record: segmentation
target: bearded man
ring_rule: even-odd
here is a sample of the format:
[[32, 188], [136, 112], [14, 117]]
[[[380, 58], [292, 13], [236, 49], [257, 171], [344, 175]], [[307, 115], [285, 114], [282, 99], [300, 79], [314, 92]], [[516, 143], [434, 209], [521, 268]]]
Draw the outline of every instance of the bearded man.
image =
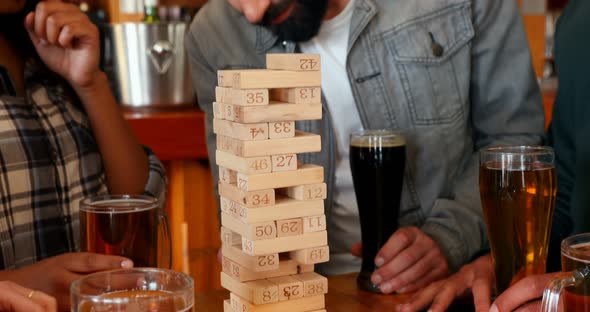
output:
[[357, 128], [402, 130], [406, 136], [407, 161], [401, 200], [400, 227], [374, 258], [377, 269], [370, 278], [385, 293], [414, 291], [455, 271], [485, 247], [486, 239], [478, 186], [478, 150], [491, 145], [532, 145], [540, 143], [543, 135], [544, 115], [539, 89], [533, 71], [526, 37], [516, 1], [475, 0], [210, 0], [197, 15], [187, 36], [187, 49], [191, 63], [193, 81], [200, 105], [207, 115], [207, 136], [211, 165], [215, 167], [215, 137], [212, 130], [212, 111], [217, 69], [265, 68], [265, 53], [317, 53], [321, 55], [323, 120], [297, 123], [301, 130], [322, 134], [322, 153], [304, 156], [304, 161], [324, 166], [328, 191], [326, 210], [331, 261], [319, 267], [323, 274], [337, 274], [358, 271], [361, 238], [358, 213], [348, 159], [349, 133]]

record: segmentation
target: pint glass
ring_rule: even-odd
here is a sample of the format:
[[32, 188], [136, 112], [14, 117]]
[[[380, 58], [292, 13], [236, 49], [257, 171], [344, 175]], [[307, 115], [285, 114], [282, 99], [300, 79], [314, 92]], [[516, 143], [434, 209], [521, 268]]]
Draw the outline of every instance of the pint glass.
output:
[[194, 283], [192, 278], [185, 274], [169, 270], [153, 268], [137, 268], [100, 272], [85, 276], [73, 282], [70, 289], [71, 299], [71, 312], [129, 312], [133, 311], [152, 312], [183, 312], [190, 311], [194, 304]]
[[166, 217], [161, 208], [160, 202], [155, 198], [149, 196], [121, 195], [108, 195], [84, 198], [80, 204], [80, 217], [81, 251], [128, 257], [133, 261], [135, 267], [157, 267], [170, 268], [171, 262], [171, 251], [168, 222]]
[[572, 236], [562, 241], [561, 246], [562, 272], [568, 272], [566, 276], [552, 281], [544, 293], [542, 307], [542, 312], [557, 312], [560, 297], [563, 293], [563, 302], [564, 312], [590, 312], [590, 233], [585, 233]]
[[554, 166], [554, 153], [550, 147], [518, 146], [514, 147], [496, 147], [483, 150], [480, 155], [480, 170], [479, 179], [480, 193], [496, 278], [496, 290], [498, 294], [525, 276], [545, 273], [548, 244], [556, 191], [556, 176]]
[[351, 133], [350, 150], [350, 162], [354, 186], [360, 219], [362, 240], [362, 268], [357, 280], [358, 285], [361, 289], [380, 293], [378, 286], [372, 284], [370, 277], [376, 268], [374, 262], [377, 253], [398, 227], [398, 219], [406, 156], [404, 136], [397, 132], [385, 130], [367, 130]]

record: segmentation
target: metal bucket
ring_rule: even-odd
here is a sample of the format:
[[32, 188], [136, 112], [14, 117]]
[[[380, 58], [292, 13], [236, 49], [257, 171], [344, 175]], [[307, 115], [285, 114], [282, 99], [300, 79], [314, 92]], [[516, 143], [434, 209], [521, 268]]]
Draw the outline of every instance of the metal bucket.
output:
[[108, 35], [111, 47], [112, 69], [111, 77], [114, 78], [116, 95], [122, 105], [133, 107], [157, 107], [194, 105], [195, 99], [192, 87], [188, 63], [184, 47], [185, 34], [189, 24], [180, 22], [150, 24], [140, 23], [128, 23], [112, 24], [108, 26], [110, 30]]

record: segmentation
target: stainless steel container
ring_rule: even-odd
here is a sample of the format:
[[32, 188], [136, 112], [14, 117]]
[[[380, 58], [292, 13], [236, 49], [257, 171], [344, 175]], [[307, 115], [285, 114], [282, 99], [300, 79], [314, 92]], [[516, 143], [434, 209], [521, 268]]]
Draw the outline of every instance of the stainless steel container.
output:
[[189, 65], [185, 53], [184, 44], [185, 34], [188, 28], [188, 24], [179, 22], [149, 24], [141, 23], [128, 23], [112, 24], [108, 27], [110, 31], [109, 35], [112, 63], [112, 78], [114, 78], [116, 95], [122, 105], [134, 107], [158, 107], [186, 105], [194, 105], [195, 99], [190, 78]]

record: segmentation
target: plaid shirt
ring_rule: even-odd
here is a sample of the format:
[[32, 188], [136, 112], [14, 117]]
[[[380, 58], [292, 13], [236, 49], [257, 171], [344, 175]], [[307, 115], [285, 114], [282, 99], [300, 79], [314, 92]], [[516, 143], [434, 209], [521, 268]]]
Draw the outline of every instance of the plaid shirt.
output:
[[[79, 201], [86, 196], [107, 193], [107, 184], [100, 153], [87, 118], [71, 89], [54, 76], [39, 70], [41, 67], [29, 62], [26, 67], [26, 99], [14, 97], [8, 90], [15, 90], [7, 84], [10, 80], [5, 70], [0, 70], [0, 91], [4, 91], [0, 98], [0, 269], [13, 269], [29, 265], [39, 260], [56, 255], [79, 250]], [[165, 186], [164, 170], [158, 159], [148, 151], [150, 166], [149, 178], [144, 193], [159, 197], [164, 194]]]

